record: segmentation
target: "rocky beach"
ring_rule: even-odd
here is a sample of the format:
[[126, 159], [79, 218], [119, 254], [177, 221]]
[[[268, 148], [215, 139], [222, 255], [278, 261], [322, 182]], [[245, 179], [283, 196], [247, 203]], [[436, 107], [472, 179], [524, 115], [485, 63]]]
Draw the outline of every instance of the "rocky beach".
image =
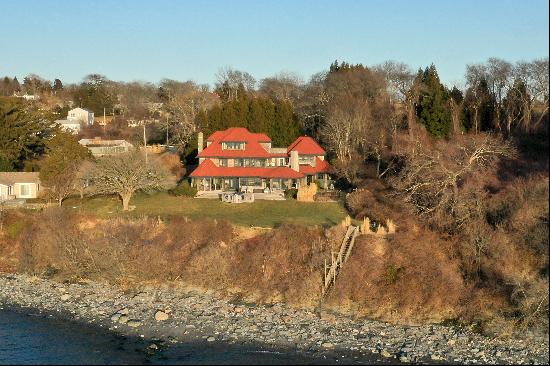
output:
[[532, 364], [547, 364], [549, 359], [548, 348], [548, 337], [540, 337], [505, 339], [489, 338], [461, 327], [436, 325], [410, 326], [397, 325], [364, 319], [356, 320], [333, 314], [294, 309], [282, 304], [257, 305], [219, 298], [215, 294], [174, 284], [170, 286], [142, 286], [139, 291], [123, 291], [110, 285], [88, 281], [68, 284], [21, 274], [2, 274], [0, 278], [0, 305], [26, 311], [32, 310], [88, 324], [94, 324], [123, 335], [139, 337], [150, 341], [149, 349], [152, 353], [177, 342], [221, 342], [229, 344], [261, 344], [266, 347], [319, 356], [328, 355], [341, 363], [358, 362], [403, 363]]

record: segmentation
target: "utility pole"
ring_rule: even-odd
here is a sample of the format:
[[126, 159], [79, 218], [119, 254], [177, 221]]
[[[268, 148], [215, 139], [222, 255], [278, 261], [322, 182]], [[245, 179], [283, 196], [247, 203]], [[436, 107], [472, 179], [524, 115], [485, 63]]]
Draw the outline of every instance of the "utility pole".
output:
[[168, 117], [168, 113], [166, 116], [166, 148], [168, 148], [168, 132], [169, 126]]
[[103, 122], [103, 131], [105, 135], [106, 123], [106, 109], [104, 106], [103, 110], [104, 108], [103, 118], [104, 116], [103, 120], [104, 124]]
[[143, 123], [143, 137], [144, 141], [145, 157], [145, 162], [147, 166], [148, 164], [148, 157], [147, 148], [146, 131], [146, 125], [144, 121]]

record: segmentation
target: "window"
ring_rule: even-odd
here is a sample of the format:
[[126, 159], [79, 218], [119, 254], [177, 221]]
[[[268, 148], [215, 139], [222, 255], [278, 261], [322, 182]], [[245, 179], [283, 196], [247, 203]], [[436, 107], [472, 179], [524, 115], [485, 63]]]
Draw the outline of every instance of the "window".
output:
[[235, 159], [234, 161], [235, 167], [242, 167], [244, 166], [244, 162], [243, 159]]
[[286, 159], [284, 158], [279, 158], [278, 161], [278, 166], [285, 166], [286, 164]]
[[30, 184], [20, 184], [20, 196], [22, 197], [26, 197], [31, 195], [31, 193]]
[[313, 157], [309, 156], [299, 156], [299, 164], [311, 164], [313, 161]]
[[222, 149], [231, 150], [244, 150], [245, 148], [245, 143], [243, 142], [223, 142], [222, 145]]
[[219, 161], [219, 166], [222, 167], [227, 167], [228, 165], [228, 159], [222, 158], [220, 158]]

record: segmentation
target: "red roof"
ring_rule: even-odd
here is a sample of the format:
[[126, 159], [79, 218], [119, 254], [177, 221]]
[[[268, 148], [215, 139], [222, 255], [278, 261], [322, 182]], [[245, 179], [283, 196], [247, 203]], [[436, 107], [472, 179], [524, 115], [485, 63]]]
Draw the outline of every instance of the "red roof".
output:
[[214, 164], [212, 160], [207, 159], [197, 167], [190, 175], [192, 177], [248, 177], [271, 178], [281, 178], [292, 179], [305, 177], [303, 173], [295, 171], [288, 167], [276, 167], [272, 168], [254, 167], [219, 167]]
[[266, 134], [262, 133], [252, 133], [247, 129], [243, 127], [231, 127], [224, 131], [216, 131], [210, 135], [207, 139], [207, 141], [214, 141], [237, 142], [246, 142], [254, 140], [260, 142], [270, 142], [272, 141]]
[[304, 175], [309, 175], [321, 173], [328, 173], [330, 166], [330, 164], [324, 160], [319, 159], [321, 158], [316, 157], [316, 163], [315, 167], [308, 165], [300, 165], [299, 169], [301, 173], [306, 174]]
[[287, 150], [290, 154], [291, 151], [297, 151], [301, 155], [324, 155], [325, 151], [314, 139], [308, 136], [300, 136], [289, 146]]
[[[271, 139], [266, 135], [262, 133], [251, 133], [246, 128], [240, 127], [233, 127], [223, 131], [216, 131], [206, 139], [212, 143], [201, 152], [197, 157], [231, 157], [236, 158], [240, 157], [247, 158], [253, 157], [262, 158], [268, 158], [273, 156], [259, 142], [271, 142]], [[234, 150], [222, 149], [222, 142], [245, 142], [245, 150]]]

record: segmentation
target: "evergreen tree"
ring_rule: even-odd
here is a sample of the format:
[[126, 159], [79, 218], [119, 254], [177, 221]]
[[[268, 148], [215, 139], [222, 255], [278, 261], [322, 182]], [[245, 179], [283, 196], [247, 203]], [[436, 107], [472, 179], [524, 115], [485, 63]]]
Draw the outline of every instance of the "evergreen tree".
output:
[[85, 147], [78, 143], [77, 139], [73, 135], [63, 132], [59, 132], [46, 142], [46, 152], [47, 156], [41, 164], [40, 175], [40, 179], [43, 184], [49, 188], [49, 191], [58, 202], [60, 206], [63, 200], [73, 191], [78, 170], [81, 164], [85, 160], [90, 160], [92, 156], [89, 150]]
[[35, 106], [24, 102], [18, 98], [8, 97], [0, 97], [0, 159], [3, 165], [17, 168], [22, 166], [25, 160], [33, 159], [42, 154], [44, 150], [44, 143], [47, 138], [57, 131], [57, 127], [52, 127], [53, 116], [48, 112], [42, 111]]
[[16, 92], [20, 92], [21, 91], [21, 87], [19, 82], [17, 78], [18, 77], [14, 77], [13, 81], [12, 82], [13, 86], [13, 90]]
[[53, 89], [54, 93], [56, 93], [61, 90], [63, 89], [63, 85], [61, 81], [61, 80], [56, 78], [52, 87], [52, 91]]
[[417, 106], [417, 115], [421, 123], [424, 124], [427, 130], [432, 136], [439, 137], [447, 137], [451, 129], [451, 115], [448, 103], [449, 93], [439, 79], [435, 66], [433, 64], [426, 68], [422, 73], [417, 76], [421, 78], [420, 80], [424, 86], [423, 90], [420, 94]]

